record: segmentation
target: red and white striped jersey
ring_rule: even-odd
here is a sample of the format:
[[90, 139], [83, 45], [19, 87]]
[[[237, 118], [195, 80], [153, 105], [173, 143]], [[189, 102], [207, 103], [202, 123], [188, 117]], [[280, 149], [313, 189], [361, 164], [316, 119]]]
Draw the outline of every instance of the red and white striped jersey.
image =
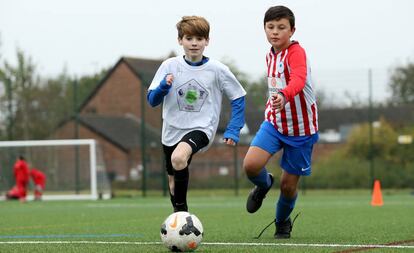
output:
[[293, 136], [303, 136], [315, 134], [318, 130], [318, 118], [315, 94], [312, 86], [311, 71], [304, 49], [300, 46], [298, 42], [293, 41], [288, 48], [279, 52], [275, 52], [272, 47], [266, 57], [268, 85], [269, 89], [269, 98], [272, 93], [276, 92], [280, 92], [285, 96], [286, 102], [285, 107], [278, 113], [271, 109], [271, 104], [270, 99], [267, 100], [265, 112], [265, 120], [271, 123], [278, 131], [284, 135]]

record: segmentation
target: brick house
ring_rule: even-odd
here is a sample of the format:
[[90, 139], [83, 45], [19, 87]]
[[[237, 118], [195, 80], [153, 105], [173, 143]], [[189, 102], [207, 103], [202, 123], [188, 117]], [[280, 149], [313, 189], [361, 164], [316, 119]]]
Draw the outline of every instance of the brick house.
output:
[[[99, 144], [108, 172], [113, 172], [121, 179], [128, 178], [130, 169], [137, 167], [142, 159], [141, 146], [146, 145], [150, 147], [146, 154], [160, 155], [159, 146], [161, 119], [161, 107], [151, 108], [146, 104], [147, 88], [155, 72], [162, 61], [158, 60], [141, 59], [122, 57], [106, 75], [82, 104], [80, 108], [78, 137], [82, 139], [91, 138], [96, 140]], [[58, 139], [74, 138], [75, 120], [71, 118], [61, 124], [53, 135]], [[141, 127], [145, 125], [145, 143], [143, 143]], [[158, 147], [157, 152], [153, 147]]]

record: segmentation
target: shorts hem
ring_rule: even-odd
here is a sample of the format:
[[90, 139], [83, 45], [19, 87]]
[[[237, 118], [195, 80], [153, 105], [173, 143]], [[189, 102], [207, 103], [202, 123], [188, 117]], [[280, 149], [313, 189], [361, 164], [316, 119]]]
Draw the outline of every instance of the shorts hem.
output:
[[312, 172], [311, 170], [302, 171], [295, 169], [289, 168], [285, 168], [281, 167], [282, 169], [290, 174], [296, 175], [299, 176], [310, 176]]

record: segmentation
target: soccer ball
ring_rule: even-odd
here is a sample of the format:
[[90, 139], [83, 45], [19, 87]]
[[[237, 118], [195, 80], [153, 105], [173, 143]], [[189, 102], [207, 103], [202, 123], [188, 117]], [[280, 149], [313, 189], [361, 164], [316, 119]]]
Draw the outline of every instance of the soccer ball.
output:
[[176, 252], [194, 251], [200, 244], [202, 240], [203, 236], [203, 228], [201, 223], [199, 219], [193, 214], [186, 212], [175, 212], [166, 218], [162, 224], [160, 233], [161, 239], [165, 246], [169, 248], [171, 251]]

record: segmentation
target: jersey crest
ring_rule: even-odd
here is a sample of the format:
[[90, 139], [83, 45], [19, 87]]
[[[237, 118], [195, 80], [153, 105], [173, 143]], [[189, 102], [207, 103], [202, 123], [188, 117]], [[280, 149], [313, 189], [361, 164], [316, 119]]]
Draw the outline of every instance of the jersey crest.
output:
[[192, 79], [191, 80], [177, 87], [176, 90], [178, 106], [180, 111], [193, 112], [200, 112], [203, 105], [207, 98], [209, 94], [207, 90], [200, 84], [196, 80]]

